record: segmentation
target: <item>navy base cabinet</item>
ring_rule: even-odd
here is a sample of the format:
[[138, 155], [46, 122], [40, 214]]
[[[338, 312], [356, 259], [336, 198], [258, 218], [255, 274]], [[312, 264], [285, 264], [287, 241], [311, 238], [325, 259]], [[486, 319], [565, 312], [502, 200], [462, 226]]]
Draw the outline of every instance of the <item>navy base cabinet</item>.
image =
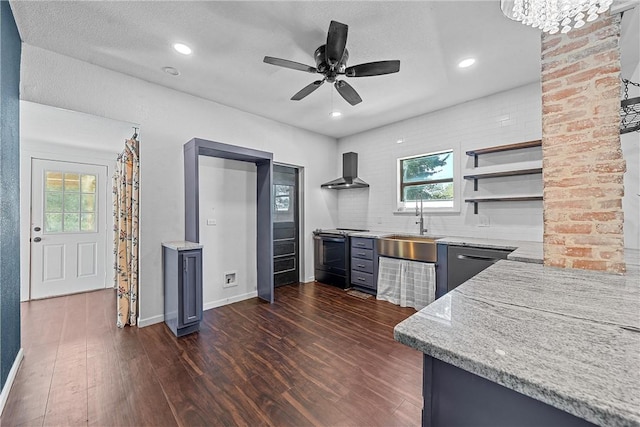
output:
[[377, 246], [374, 238], [352, 237], [350, 250], [351, 256], [351, 273], [350, 275], [351, 285], [358, 290], [375, 295], [377, 294], [378, 257]]
[[202, 246], [196, 243], [182, 242], [163, 242], [163, 273], [164, 295], [164, 318], [167, 325], [174, 334], [179, 337], [199, 330], [203, 310], [202, 297]]
[[480, 426], [505, 427], [594, 427], [594, 424], [542, 402], [425, 354], [423, 365], [423, 404], [422, 427], [476, 427]]

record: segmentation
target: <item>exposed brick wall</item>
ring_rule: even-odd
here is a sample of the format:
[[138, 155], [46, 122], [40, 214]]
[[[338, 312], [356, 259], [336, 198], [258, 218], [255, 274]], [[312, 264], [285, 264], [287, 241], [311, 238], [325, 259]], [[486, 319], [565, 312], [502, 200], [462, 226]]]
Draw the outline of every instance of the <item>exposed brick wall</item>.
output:
[[620, 273], [625, 272], [622, 199], [624, 191], [623, 176], [626, 166], [622, 155], [619, 131], [620, 83], [620, 15], [601, 17], [579, 29], [572, 30], [566, 34], [542, 35], [542, 95], [544, 210], [544, 265], [605, 271]]

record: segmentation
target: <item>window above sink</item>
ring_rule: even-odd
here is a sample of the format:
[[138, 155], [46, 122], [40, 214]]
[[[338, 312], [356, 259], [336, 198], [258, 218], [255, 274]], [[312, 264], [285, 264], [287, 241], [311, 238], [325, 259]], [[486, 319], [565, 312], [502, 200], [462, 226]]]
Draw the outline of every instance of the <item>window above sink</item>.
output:
[[420, 198], [422, 197], [423, 212], [459, 212], [459, 202], [460, 197], [459, 172], [457, 150], [450, 148], [448, 149], [404, 157], [397, 159], [397, 175], [396, 197], [397, 213], [415, 213], [416, 208], [420, 208]]

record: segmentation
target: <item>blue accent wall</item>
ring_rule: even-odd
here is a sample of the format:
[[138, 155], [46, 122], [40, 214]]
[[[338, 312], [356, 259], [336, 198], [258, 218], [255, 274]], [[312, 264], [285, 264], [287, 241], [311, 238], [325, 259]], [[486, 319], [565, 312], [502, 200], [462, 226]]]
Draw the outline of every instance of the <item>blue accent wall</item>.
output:
[[0, 384], [3, 389], [9, 373], [20, 348], [20, 250], [19, 227], [20, 202], [19, 197], [19, 92], [21, 48], [21, 41], [8, 0], [0, 2], [0, 214], [0, 366]]

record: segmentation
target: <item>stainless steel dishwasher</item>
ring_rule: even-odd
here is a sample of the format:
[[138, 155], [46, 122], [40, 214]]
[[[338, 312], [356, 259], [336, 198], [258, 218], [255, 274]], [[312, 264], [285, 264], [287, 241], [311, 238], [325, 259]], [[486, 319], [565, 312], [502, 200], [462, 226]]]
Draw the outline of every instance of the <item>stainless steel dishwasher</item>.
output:
[[452, 290], [469, 279], [501, 259], [506, 259], [508, 254], [513, 250], [491, 249], [449, 245], [447, 252], [447, 292]]

